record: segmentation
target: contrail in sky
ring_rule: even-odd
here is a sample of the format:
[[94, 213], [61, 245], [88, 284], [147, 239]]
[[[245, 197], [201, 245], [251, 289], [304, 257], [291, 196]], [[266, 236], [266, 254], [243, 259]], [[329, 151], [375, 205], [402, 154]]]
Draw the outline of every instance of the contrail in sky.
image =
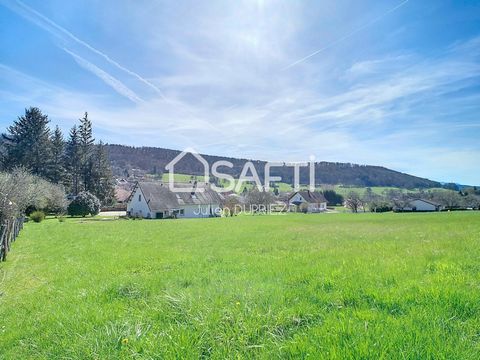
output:
[[387, 11], [351, 32], [325, 46], [310, 54], [290, 64], [282, 69], [282, 71], [286, 70], [299, 64], [320, 53], [344, 41], [359, 32], [375, 23], [387, 15], [395, 11], [407, 3], [410, 0], [405, 0], [391, 9]]
[[[163, 94], [162, 90], [152, 83], [135, 72], [123, 66], [101, 51], [82, 40], [69, 31], [37, 11], [19, 0], [0, 0], [0, 4], [2, 4], [10, 9], [51, 34], [63, 40], [69, 39], [83, 46], [104, 59], [110, 64], [135, 78], [155, 91], [163, 100], [180, 109], [198, 121], [203, 123], [213, 131], [217, 131], [215, 127], [209, 123], [201, 120], [187, 107], [169, 99]], [[143, 100], [122, 83], [98, 67], [75, 54], [63, 47], [63, 50], [70, 54], [77, 62], [80, 65], [99, 77], [118, 92], [136, 103], [143, 103]]]
[[132, 76], [152, 89], [157, 93], [165, 100], [167, 100], [162, 92], [158, 87], [135, 72], [128, 69], [109, 57], [109, 56], [84, 41], [80, 39], [70, 32], [45, 16], [21, 1], [17, 0], [14, 0], [13, 5], [11, 1], [0, 0], [3, 4], [51, 34], [60, 38], [66, 37], [83, 46], [100, 56], [112, 65]]
[[78, 64], [85, 69], [91, 72], [102, 80], [108, 85], [114, 89], [119, 94], [126, 97], [132, 101], [138, 104], [144, 102], [138, 95], [119, 80], [114, 77], [106, 72], [95, 65], [89, 62], [80, 56], [69, 50], [65, 48], [63, 48], [64, 51], [71, 55]]

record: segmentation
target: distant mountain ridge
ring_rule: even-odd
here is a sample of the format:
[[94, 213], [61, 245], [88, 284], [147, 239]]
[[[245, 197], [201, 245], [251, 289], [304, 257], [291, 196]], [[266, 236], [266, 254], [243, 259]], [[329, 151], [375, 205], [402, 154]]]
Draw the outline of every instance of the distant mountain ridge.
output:
[[[418, 188], [442, 187], [442, 183], [392, 170], [381, 166], [361, 165], [346, 163], [324, 162], [315, 162], [315, 184], [338, 184], [367, 187], [376, 186], [389, 186], [409, 189]], [[136, 147], [112, 144], [106, 144], [108, 150], [113, 172], [117, 176], [124, 176], [133, 172], [153, 174], [160, 174], [165, 172], [165, 166], [181, 152], [181, 151], [154, 147]], [[220, 172], [229, 174], [236, 178], [239, 177], [245, 163], [251, 160], [263, 182], [265, 161], [233, 158], [208, 155], [202, 155], [211, 166], [215, 161], [222, 160], [229, 161], [234, 164], [233, 168], [219, 167]], [[203, 165], [191, 155], [186, 155], [176, 166], [175, 171], [178, 173], [198, 176], [203, 175]], [[282, 167], [272, 167], [270, 176], [282, 176], [282, 182], [293, 184], [293, 167], [284, 166]], [[308, 167], [300, 170], [300, 182], [308, 185]]]

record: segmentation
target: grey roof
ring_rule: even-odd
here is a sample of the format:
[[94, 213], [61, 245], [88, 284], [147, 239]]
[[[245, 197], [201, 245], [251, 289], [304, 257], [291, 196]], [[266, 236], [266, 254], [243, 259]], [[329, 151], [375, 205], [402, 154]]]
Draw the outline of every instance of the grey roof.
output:
[[290, 198], [291, 193], [289, 192], [280, 192], [277, 197], [279, 200], [284, 201], [288, 201]]
[[416, 198], [410, 201], [415, 201], [417, 200], [422, 201], [426, 203], [428, 203], [435, 206], [442, 206], [441, 204], [432, 200], [428, 200], [423, 198]]
[[136, 187], [140, 187], [141, 190], [151, 210], [152, 211], [173, 209], [177, 209], [184, 205], [206, 205], [221, 204], [224, 199], [222, 195], [211, 189], [207, 186], [202, 186], [203, 192], [198, 191], [198, 190], [193, 193], [189, 192], [172, 192], [167, 185], [159, 182], [138, 182]]
[[327, 202], [327, 201], [322, 193], [318, 192], [312, 192], [308, 190], [304, 190], [304, 191], [293, 192], [289, 198], [289, 201], [294, 195], [298, 193], [299, 194], [304, 198], [306, 202], [311, 203], [320, 203]]

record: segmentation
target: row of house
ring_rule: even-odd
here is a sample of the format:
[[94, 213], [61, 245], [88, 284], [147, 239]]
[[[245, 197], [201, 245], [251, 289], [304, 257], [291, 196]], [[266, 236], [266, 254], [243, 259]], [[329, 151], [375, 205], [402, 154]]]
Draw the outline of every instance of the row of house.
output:
[[[221, 194], [210, 188], [210, 184], [200, 183], [195, 183], [193, 189], [183, 192], [172, 192], [168, 186], [160, 182], [137, 182], [126, 201], [127, 205], [127, 212], [130, 216], [155, 219], [170, 218], [196, 218], [220, 216], [227, 196], [239, 196], [235, 194]], [[298, 191], [278, 199], [277, 205], [281, 205], [279, 211], [303, 211], [311, 213], [327, 212], [327, 201], [321, 192], [304, 191]], [[406, 211], [443, 211], [442, 205], [426, 199], [413, 199], [402, 208], [396, 207], [392, 210], [399, 212]], [[176, 187], [187, 186], [191, 188], [192, 184], [176, 184]]]
[[[130, 216], [154, 219], [171, 218], [169, 217], [182, 218], [198, 218], [219, 216], [222, 210], [222, 206], [226, 197], [210, 188], [209, 184], [195, 183], [193, 191], [177, 192], [171, 191], [168, 186], [160, 182], [137, 182], [127, 200], [127, 212]], [[285, 205], [288, 211], [294, 211], [303, 204], [307, 212], [322, 212], [327, 210], [327, 201], [321, 193], [308, 191], [300, 191], [290, 194], [286, 199]], [[183, 185], [191, 187], [192, 183]], [[182, 185], [176, 184], [176, 188]]]

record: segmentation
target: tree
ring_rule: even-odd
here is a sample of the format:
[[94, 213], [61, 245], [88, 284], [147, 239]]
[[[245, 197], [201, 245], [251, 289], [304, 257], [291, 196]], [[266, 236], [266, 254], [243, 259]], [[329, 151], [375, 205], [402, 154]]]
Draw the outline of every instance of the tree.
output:
[[31, 107], [25, 110], [25, 115], [18, 118], [8, 129], [8, 137], [10, 141], [6, 142], [7, 160], [8, 167], [12, 169], [18, 166], [22, 166], [33, 174], [48, 178], [49, 173], [50, 151], [50, 130], [48, 126], [49, 122], [48, 116], [43, 114], [37, 107]]
[[333, 206], [343, 204], [344, 200], [343, 196], [342, 195], [337, 193], [333, 190], [325, 190], [324, 189], [323, 194], [329, 206]]
[[364, 206], [364, 203], [357, 192], [351, 191], [347, 196], [345, 200], [345, 206], [351, 210], [353, 211], [351, 212], [357, 213], [360, 208]]
[[240, 212], [241, 208], [241, 204], [239, 200], [238, 195], [234, 194], [233, 195], [227, 196], [223, 207], [225, 216], [232, 216], [237, 215], [239, 211]]
[[363, 206], [368, 208], [371, 212], [382, 212], [389, 211], [393, 208], [387, 198], [374, 192], [373, 192], [371, 188], [367, 188], [362, 196]]
[[250, 209], [254, 212], [266, 212], [269, 210], [269, 206], [274, 202], [274, 198], [273, 194], [267, 191], [263, 190], [261, 191], [256, 188], [258, 187], [252, 187], [254, 188], [246, 193], [246, 204], [250, 205]]
[[78, 194], [80, 186], [80, 177], [81, 173], [80, 164], [80, 142], [77, 127], [73, 126], [69, 134], [69, 139], [66, 145], [65, 162], [65, 166], [67, 170], [69, 176], [69, 180], [70, 190], [74, 195]]
[[300, 204], [298, 208], [299, 211], [305, 214], [308, 213], [309, 206], [308, 203], [304, 202]]
[[113, 179], [107, 152], [104, 144], [101, 142], [95, 146], [93, 160], [90, 162], [92, 166], [91, 171], [90, 183], [88, 187], [97, 198], [104, 204], [108, 205], [113, 203], [115, 198]]
[[448, 190], [459, 191], [460, 189], [458, 185], [459, 184], [453, 183], [447, 183], [442, 186], [443, 188]]
[[80, 119], [80, 124], [78, 130], [79, 149], [80, 163], [80, 172], [82, 177], [83, 187], [84, 191], [91, 191], [93, 182], [91, 178], [92, 174], [92, 157], [94, 150], [94, 144], [95, 140], [93, 136], [92, 123], [88, 118], [88, 114], [89, 113], [85, 112], [84, 117]]
[[439, 202], [443, 204], [446, 208], [447, 209], [451, 210], [457, 208], [459, 208], [463, 201], [461, 195], [460, 195], [455, 191], [450, 191], [452, 190], [448, 191], [443, 191], [440, 195]]
[[17, 168], [9, 173], [0, 173], [0, 221], [10, 218], [20, 216], [24, 214], [29, 210], [31, 211], [38, 210], [58, 209], [65, 205], [65, 193], [62, 186], [51, 183], [37, 176], [34, 176], [24, 169]]
[[387, 197], [393, 208], [397, 210], [402, 210], [410, 206], [411, 198], [409, 195], [400, 190], [389, 190], [386, 194]]
[[10, 141], [6, 135], [4, 134], [0, 134], [0, 170], [3, 171], [6, 167], [8, 159], [7, 158], [7, 147], [6, 143]]
[[51, 147], [50, 170], [49, 179], [55, 183], [63, 183], [65, 179], [65, 158], [64, 153], [65, 149], [65, 145], [62, 132], [57, 125], [51, 139]]
[[68, 215], [73, 216], [80, 216], [84, 217], [88, 215], [94, 216], [98, 214], [101, 206], [100, 202], [96, 196], [86, 191], [84, 191], [79, 193], [73, 201], [69, 204], [68, 209]]
[[463, 206], [467, 208], [478, 209], [480, 208], [480, 196], [479, 196], [472, 194], [467, 194], [467, 195], [463, 197]]
[[58, 215], [65, 214], [68, 204], [66, 197], [65, 190], [62, 185], [51, 184], [45, 185], [45, 191], [47, 196], [47, 200], [46, 205], [43, 209], [48, 213]]

